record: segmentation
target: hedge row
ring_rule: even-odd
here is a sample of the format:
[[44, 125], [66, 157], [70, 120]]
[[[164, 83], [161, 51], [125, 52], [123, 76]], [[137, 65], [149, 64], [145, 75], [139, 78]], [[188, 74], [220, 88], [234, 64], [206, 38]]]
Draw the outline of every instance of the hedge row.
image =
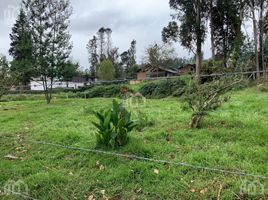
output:
[[163, 98], [171, 96], [178, 97], [182, 95], [185, 91], [185, 88], [186, 84], [183, 80], [179, 79], [175, 79], [171, 80], [167, 79], [168, 80], [164, 80], [156, 82], [151, 82], [146, 84], [141, 87], [139, 91], [144, 97], [149, 98]]
[[105, 86], [101, 85], [99, 86], [95, 86], [88, 89], [85, 92], [77, 93], [78, 97], [83, 98], [99, 98], [103, 97], [106, 98], [119, 97], [121, 96], [122, 88], [125, 88], [126, 90], [131, 92], [131, 90], [129, 87], [122, 85], [113, 85]]

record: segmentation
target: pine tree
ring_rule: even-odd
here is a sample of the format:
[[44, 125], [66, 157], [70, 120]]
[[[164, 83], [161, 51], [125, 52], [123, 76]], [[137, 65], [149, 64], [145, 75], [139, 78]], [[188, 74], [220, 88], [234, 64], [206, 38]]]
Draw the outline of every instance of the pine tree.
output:
[[52, 87], [56, 77], [60, 77], [59, 70], [67, 61], [71, 52], [72, 46], [70, 42], [70, 35], [68, 31], [69, 23], [69, 19], [71, 14], [71, 10], [69, 0], [25, 0], [24, 4], [27, 11], [27, 15], [29, 18], [29, 22], [32, 36], [33, 40], [34, 56], [34, 65], [36, 70], [38, 74], [42, 80], [46, 99], [48, 104], [51, 102], [52, 96]]
[[21, 8], [17, 19], [12, 29], [12, 33], [10, 35], [11, 43], [11, 47], [9, 50], [9, 54], [13, 57], [13, 61], [11, 63], [11, 71], [13, 75], [14, 76], [15, 76], [19, 83], [23, 85], [27, 85], [31, 80], [31, 79], [34, 75], [34, 72], [32, 62], [32, 47], [33, 49], [31, 36], [28, 23], [27, 17], [23, 9]]

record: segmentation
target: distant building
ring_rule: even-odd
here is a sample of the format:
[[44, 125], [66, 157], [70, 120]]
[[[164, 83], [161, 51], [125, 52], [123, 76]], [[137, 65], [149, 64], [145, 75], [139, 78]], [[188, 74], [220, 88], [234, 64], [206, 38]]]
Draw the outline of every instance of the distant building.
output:
[[169, 68], [159, 67], [155, 67], [149, 66], [142, 69], [137, 73], [137, 80], [139, 81], [148, 79], [152, 78], [163, 77], [171, 77], [184, 75], [193, 74], [195, 71], [195, 64], [188, 64], [178, 69]]
[[178, 76], [179, 74], [178, 70], [172, 69], [161, 67], [147, 67], [145, 68], [140, 70], [137, 74], [137, 80], [144, 80], [152, 78], [163, 77], [167, 77]]
[[195, 68], [196, 65], [194, 64], [188, 64], [184, 66], [179, 69], [179, 75], [186, 75], [193, 74], [195, 71], [196, 66]]
[[[55, 89], [59, 88], [68, 89], [77, 89], [91, 84], [91, 82], [89, 79], [82, 77], [77, 76], [72, 78], [72, 81], [69, 82], [57, 80], [53, 81], [53, 83], [52, 88]], [[40, 91], [44, 90], [43, 87], [43, 83], [41, 79], [42, 78], [34, 78], [30, 83], [30, 89], [33, 91]], [[50, 80], [48, 80], [48, 84], [50, 87]]]

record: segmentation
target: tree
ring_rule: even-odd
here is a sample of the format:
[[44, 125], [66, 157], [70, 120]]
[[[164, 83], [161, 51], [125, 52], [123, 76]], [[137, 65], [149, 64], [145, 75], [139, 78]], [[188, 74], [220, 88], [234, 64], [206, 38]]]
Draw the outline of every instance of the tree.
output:
[[136, 79], [137, 79], [137, 72], [138, 72], [140, 68], [139, 65], [136, 64], [132, 66], [128, 69], [127, 74], [127, 78]]
[[126, 73], [129, 69], [131, 67], [136, 64], [136, 40], [133, 40], [131, 43], [129, 50], [128, 50], [124, 52], [120, 55], [121, 59], [121, 65], [124, 69]]
[[129, 52], [129, 66], [134, 66], [136, 63], [136, 47], [137, 43], [136, 40], [133, 40], [131, 43], [131, 44], [130, 48], [128, 52]]
[[70, 35], [68, 31], [69, 23], [69, 19], [71, 15], [71, 10], [69, 0], [25, 0], [24, 3], [29, 21], [31, 33], [33, 39], [34, 61], [34, 65], [38, 75], [41, 77], [46, 98], [48, 105], [51, 101], [52, 97], [52, 91], [53, 85], [55, 78], [59, 76], [59, 69], [68, 59], [71, 52], [72, 46], [70, 42]]
[[255, 55], [255, 63], [257, 74], [257, 78], [260, 78], [260, 70], [264, 68], [264, 40], [264, 36], [267, 28], [268, 10], [268, 2], [265, 0], [248, 0], [246, 1], [247, 5], [248, 17], [252, 20], [253, 30], [254, 45]]
[[115, 68], [113, 64], [110, 60], [105, 60], [101, 62], [100, 67], [98, 73], [98, 77], [99, 75], [100, 80], [105, 81], [112, 81], [114, 79], [115, 75]]
[[79, 74], [78, 69], [79, 69], [79, 65], [78, 63], [74, 63], [70, 60], [67, 61], [67, 62], [62, 65], [63, 66], [59, 68], [59, 76], [58, 78], [62, 80], [67, 82], [67, 83], [71, 81], [73, 77]]
[[268, 61], [268, 36], [267, 34], [264, 44], [264, 61], [267, 65]]
[[264, 0], [259, 0], [259, 5], [260, 9], [259, 16], [259, 34], [260, 52], [260, 67], [263, 71], [265, 68], [265, 57], [264, 53], [265, 48], [264, 44], [265, 40], [265, 32], [268, 33], [268, 31], [264, 29], [266, 29], [268, 25], [268, 2]]
[[99, 48], [100, 62], [104, 61], [107, 58], [105, 54], [105, 37], [106, 29], [103, 27], [99, 29], [97, 33], [98, 37], [99, 44]]
[[177, 13], [173, 15], [173, 20], [180, 20], [180, 28], [175, 21], [170, 22], [168, 26], [163, 29], [162, 33], [163, 41], [167, 42], [169, 40], [177, 42], [180, 38], [180, 43], [190, 51], [195, 51], [196, 57], [196, 79], [200, 82], [200, 75], [202, 63], [202, 44], [204, 43], [206, 35], [206, 21], [208, 13], [208, 1], [204, 0], [170, 0], [169, 3], [171, 9], [176, 11]]
[[94, 35], [92, 39], [91, 39], [87, 45], [87, 47], [89, 55], [89, 62], [91, 66], [90, 67], [91, 75], [92, 77], [96, 77], [97, 75], [98, 67], [99, 63], [98, 46], [97, 41], [97, 37], [95, 36]]
[[32, 55], [33, 51], [33, 47], [32, 40], [30, 32], [30, 28], [28, 22], [27, 17], [23, 9], [21, 8], [17, 19], [12, 29], [12, 33], [10, 35], [11, 43], [9, 51], [9, 54], [13, 57], [13, 61], [11, 63], [11, 70], [12, 74], [16, 77], [19, 83], [23, 85], [27, 85], [31, 80], [35, 74], [34, 71], [32, 63], [33, 59]]
[[258, 29], [257, 25], [258, 25], [256, 13], [257, 2], [254, 0], [249, 0], [247, 1], [249, 8], [251, 17], [253, 26], [253, 34], [254, 40], [255, 58], [255, 63], [257, 74], [257, 79], [261, 78], [260, 77], [260, 70], [259, 53], [259, 48], [258, 33]]
[[106, 28], [105, 31], [107, 39], [106, 50], [106, 54], [109, 59], [110, 55], [110, 54], [113, 47], [112, 46], [112, 30], [110, 28]]
[[211, 33], [213, 37], [215, 58], [222, 61], [225, 68], [229, 67], [228, 64], [228, 59], [232, 56], [233, 67], [236, 67], [236, 63], [240, 53], [240, 47], [242, 46], [244, 38], [241, 30], [241, 26], [243, 21], [244, 11], [244, 1], [238, 0], [214, 0], [212, 4], [210, 9], [211, 23], [211, 30], [214, 30]]
[[109, 28], [105, 28], [103, 27], [98, 30], [97, 35], [92, 37], [94, 38], [90, 40], [87, 46], [88, 51], [89, 55], [89, 60], [91, 67], [91, 73], [94, 78], [99, 70], [100, 61], [101, 62], [105, 60], [111, 60], [116, 70], [115, 77], [119, 79], [123, 77], [123, 70], [120, 64], [119, 59], [120, 56], [118, 52], [119, 48], [113, 46], [112, 43], [112, 30]]
[[119, 60], [120, 56], [118, 50], [119, 52], [119, 48], [115, 47], [113, 47], [110, 51], [109, 55], [109, 59], [113, 64], [115, 68], [115, 78], [118, 79], [122, 79], [124, 76], [123, 68], [121, 66]]
[[12, 86], [12, 83], [13, 81], [10, 75], [10, 70], [8, 62], [5, 56], [0, 55], [0, 98], [9, 91]]
[[184, 99], [189, 105], [193, 113], [192, 114], [192, 118], [190, 124], [189, 123], [190, 128], [199, 128], [205, 116], [206, 117], [211, 112], [215, 110], [220, 107], [223, 103], [227, 101], [229, 98], [225, 96], [226, 93], [231, 90], [237, 84], [241, 82], [241, 80], [235, 80], [237, 79], [223, 77], [223, 78], [202, 84], [199, 84], [195, 82], [192, 82], [184, 95]]
[[155, 67], [169, 67], [171, 66], [167, 66], [169, 61], [172, 60], [174, 60], [176, 57], [175, 53], [175, 49], [171, 46], [167, 44], [160, 45], [156, 43], [152, 45], [151, 45], [146, 49], [145, 62]]

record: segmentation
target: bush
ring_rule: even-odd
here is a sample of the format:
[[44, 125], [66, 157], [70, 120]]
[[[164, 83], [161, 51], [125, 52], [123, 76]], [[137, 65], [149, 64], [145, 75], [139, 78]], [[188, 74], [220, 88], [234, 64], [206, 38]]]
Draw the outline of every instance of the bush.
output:
[[220, 107], [222, 103], [226, 102], [229, 98], [228, 96], [224, 96], [228, 91], [232, 90], [233, 87], [237, 84], [241, 82], [242, 81], [236, 81], [229, 79], [225, 78], [221, 78], [221, 79], [206, 83], [200, 85], [195, 82], [192, 83], [187, 90], [184, 96], [184, 98], [193, 112], [192, 117], [190, 124], [189, 123], [190, 128], [199, 128], [204, 117], [208, 115], [211, 111], [215, 110]]
[[180, 79], [171, 80], [167, 79], [168, 80], [161, 80], [163, 81], [149, 83], [142, 86], [139, 92], [144, 96], [148, 98], [164, 98], [169, 96], [173, 96], [177, 97], [182, 95], [185, 91], [185, 82]]
[[131, 91], [128, 87], [119, 85], [102, 86], [102, 85], [100, 86], [96, 86], [92, 87], [84, 92], [82, 93], [78, 93], [78, 96], [82, 98], [99, 98], [103, 97], [105, 98], [120, 97], [122, 94], [122, 88], [125, 90]]
[[157, 88], [157, 84], [153, 82], [149, 83], [148, 83], [142, 86], [139, 91], [143, 96], [147, 97], [151, 97], [156, 89]]
[[95, 116], [98, 118], [99, 122], [97, 123], [93, 122], [94, 126], [99, 130], [96, 134], [97, 142], [98, 145], [102, 146], [116, 148], [114, 147], [119, 147], [125, 145], [128, 141], [128, 133], [131, 132], [136, 125], [134, 123], [131, 119], [131, 113], [126, 110], [123, 106], [116, 101], [114, 99], [112, 109], [109, 109], [105, 111], [99, 112], [94, 112]]

